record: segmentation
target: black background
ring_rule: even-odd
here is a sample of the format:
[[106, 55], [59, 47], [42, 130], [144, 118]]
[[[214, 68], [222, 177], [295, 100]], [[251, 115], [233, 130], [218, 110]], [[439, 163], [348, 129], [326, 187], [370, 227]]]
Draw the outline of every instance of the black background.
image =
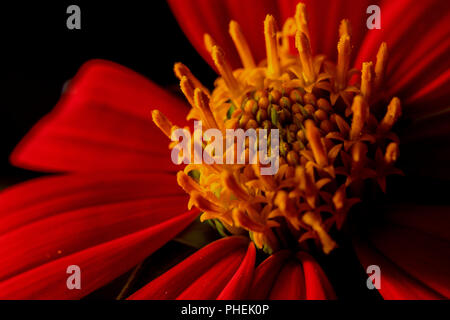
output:
[[[8, 164], [8, 157], [14, 147], [32, 126], [36, 122], [53, 108], [60, 96], [63, 84], [75, 74], [80, 66], [89, 59], [100, 58], [117, 62], [139, 72], [160, 85], [167, 87], [176, 86], [177, 82], [172, 70], [174, 62], [181, 61], [188, 65], [207, 83], [211, 83], [215, 73], [201, 58], [190, 44], [173, 17], [168, 5], [165, 1], [100, 1], [20, 1], [1, 5], [1, 48], [2, 53], [0, 75], [1, 80], [0, 99], [0, 188], [12, 183], [34, 176], [34, 174], [14, 168]], [[81, 30], [68, 30], [66, 26], [67, 15], [66, 10], [70, 4], [79, 4], [81, 11]]]

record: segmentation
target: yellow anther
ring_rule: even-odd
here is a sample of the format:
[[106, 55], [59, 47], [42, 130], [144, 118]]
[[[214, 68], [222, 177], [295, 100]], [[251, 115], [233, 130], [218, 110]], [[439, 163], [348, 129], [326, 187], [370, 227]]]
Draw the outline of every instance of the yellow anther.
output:
[[229, 32], [239, 54], [242, 63], [245, 68], [254, 68], [255, 64], [250, 48], [243, 34], [239, 25], [236, 21], [231, 21], [229, 25]]
[[305, 122], [306, 132], [306, 136], [311, 146], [312, 151], [317, 164], [322, 167], [326, 166], [328, 163], [328, 159], [326, 150], [323, 144], [322, 145], [321, 135], [318, 129], [312, 120], [308, 120]]
[[152, 117], [153, 121], [164, 134], [170, 139], [171, 137], [172, 128], [177, 128], [172, 125], [172, 124], [163, 113], [158, 110], [153, 110], [152, 113]]
[[345, 187], [340, 187], [336, 192], [333, 197], [332, 200], [334, 205], [337, 210], [340, 210], [344, 208], [346, 196]]
[[368, 149], [365, 143], [359, 141], [355, 143], [352, 148], [352, 158], [354, 162], [361, 162], [365, 160]]
[[325, 230], [322, 224], [320, 217], [317, 213], [312, 211], [309, 211], [304, 214], [302, 218], [303, 222], [311, 227], [317, 234], [321, 242], [324, 253], [327, 254], [333, 250], [337, 245], [335, 241], [331, 238]]
[[399, 148], [398, 143], [392, 142], [387, 146], [385, 154], [385, 160], [387, 164], [392, 164], [397, 161], [397, 160], [399, 156]]
[[303, 72], [304, 81], [308, 84], [315, 82], [315, 75], [313, 65], [313, 59], [311, 51], [310, 43], [306, 35], [302, 31], [297, 31], [295, 40], [296, 46], [298, 50], [301, 64]]
[[243, 200], [247, 200], [249, 199], [249, 195], [236, 180], [236, 179], [232, 173], [228, 171], [223, 171], [221, 175], [222, 181], [226, 188], [232, 192], [236, 197]]
[[336, 78], [337, 88], [339, 91], [345, 89], [347, 85], [347, 73], [349, 68], [350, 60], [351, 47], [350, 46], [350, 36], [347, 34], [343, 34], [340, 38], [337, 48], [338, 52], [337, 73]]
[[217, 128], [218, 126], [216, 122], [213, 114], [210, 109], [208, 96], [201, 90], [201, 89], [197, 88], [194, 91], [194, 102], [195, 106], [201, 113], [205, 122], [206, 122], [206, 126], [209, 128]]
[[370, 101], [371, 93], [372, 95], [373, 81], [373, 63], [371, 62], [365, 62], [362, 64], [361, 85], [361, 93], [366, 100], [366, 101]]
[[295, 46], [297, 47], [298, 53], [300, 57], [300, 63], [302, 67], [303, 73], [303, 77], [306, 83], [309, 84], [314, 82], [316, 78], [314, 71], [313, 61], [313, 57], [311, 51], [311, 44], [310, 44], [307, 36], [301, 31], [297, 31], [295, 35]]
[[281, 72], [281, 68], [278, 53], [278, 46], [276, 32], [276, 25], [274, 17], [271, 15], [267, 15], [264, 24], [264, 32], [266, 48], [268, 73], [269, 77], [276, 77], [280, 76]]
[[360, 136], [369, 116], [369, 106], [365, 100], [362, 96], [358, 95], [353, 100], [352, 109], [353, 113], [353, 117], [351, 126], [350, 137], [351, 140], [357, 140]]
[[248, 230], [250, 230], [254, 232], [264, 232], [267, 228], [263, 225], [252, 220], [244, 211], [244, 210], [238, 208], [234, 208], [232, 211], [232, 217], [234, 224], [235, 227], [243, 227]]
[[204, 43], [205, 47], [210, 54], [212, 54], [212, 51], [213, 47], [217, 45], [217, 44], [213, 38], [207, 33], [205, 33], [204, 36]]
[[180, 82], [180, 87], [183, 93], [188, 101], [192, 107], [195, 107], [194, 98], [194, 89], [195, 89], [192, 83], [186, 76], [182, 76]]
[[340, 24], [339, 29], [339, 37], [342, 37], [343, 35], [347, 35], [351, 37], [351, 28], [350, 23], [348, 19], [343, 19]]
[[238, 82], [233, 73], [233, 71], [225, 58], [223, 51], [217, 46], [213, 46], [212, 51], [212, 57], [215, 64], [220, 74], [224, 80], [226, 85], [233, 97], [237, 97], [239, 95], [240, 91]]
[[181, 81], [183, 77], [186, 77], [191, 82], [194, 87], [202, 89], [208, 96], [209, 94], [209, 90], [205, 87], [202, 84], [192, 73], [187, 66], [179, 62], [180, 63], [175, 63], [174, 68], [174, 72], [178, 79]]
[[189, 194], [194, 191], [196, 191], [200, 192], [201, 190], [200, 186], [190, 177], [182, 171], [177, 172], [177, 179], [178, 185], [182, 187], [185, 192]]
[[401, 115], [401, 106], [400, 99], [396, 97], [394, 97], [389, 104], [387, 110], [387, 112], [377, 128], [377, 133], [380, 134], [384, 134], [390, 131], [392, 127]]
[[297, 31], [304, 33], [308, 39], [310, 38], [309, 33], [308, 24], [308, 20], [306, 11], [306, 7], [304, 3], [298, 3], [296, 7], [295, 17], [295, 21], [297, 29]]
[[383, 42], [380, 46], [376, 56], [375, 73], [375, 88], [376, 90], [380, 89], [381, 86], [384, 79], [385, 74], [387, 66], [388, 56], [388, 51], [386, 42]]
[[199, 209], [203, 211], [214, 212], [223, 212], [222, 208], [218, 205], [212, 202], [206, 198], [200, 193], [196, 191], [192, 191], [190, 195], [191, 196], [190, 201]]

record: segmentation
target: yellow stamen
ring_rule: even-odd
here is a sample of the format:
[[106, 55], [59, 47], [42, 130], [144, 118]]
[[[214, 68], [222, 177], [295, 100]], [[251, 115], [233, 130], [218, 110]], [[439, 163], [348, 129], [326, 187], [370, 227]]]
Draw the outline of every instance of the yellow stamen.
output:
[[236, 179], [232, 173], [228, 171], [223, 171], [222, 174], [222, 180], [224, 185], [238, 198], [246, 201], [250, 198], [248, 194], [236, 180]]
[[198, 208], [203, 211], [214, 212], [222, 212], [222, 208], [221, 207], [205, 198], [203, 195], [196, 191], [192, 191], [190, 195], [191, 196], [190, 201]]
[[345, 188], [342, 188], [342, 187], [338, 189], [332, 199], [334, 205], [337, 210], [340, 210], [344, 208], [344, 204], [346, 197]]
[[177, 179], [178, 185], [182, 187], [185, 192], [189, 194], [193, 192], [194, 191], [200, 192], [201, 190], [200, 185], [197, 183], [195, 181], [182, 171], [177, 172]]
[[344, 89], [347, 85], [347, 73], [349, 68], [351, 48], [350, 47], [350, 36], [347, 34], [343, 34], [340, 38], [337, 48], [338, 50], [337, 75], [336, 74], [337, 80], [336, 78], [337, 86], [339, 91]]
[[385, 74], [387, 65], [388, 55], [387, 45], [384, 41], [380, 46], [379, 50], [378, 50], [376, 58], [375, 71], [375, 88], [376, 90], [380, 89], [381, 86], [384, 79]]
[[354, 162], [361, 162], [365, 160], [366, 158], [366, 154], [368, 150], [366, 144], [362, 142], [359, 141], [355, 143], [352, 148], [352, 158]]
[[212, 54], [212, 51], [213, 47], [217, 45], [217, 44], [213, 38], [207, 33], [205, 33], [204, 36], [204, 43], [205, 47], [210, 54]]
[[320, 216], [316, 213], [311, 211], [308, 211], [303, 215], [302, 220], [314, 230], [317, 234], [322, 244], [323, 249], [324, 253], [328, 254], [330, 252], [337, 246], [336, 242], [331, 238], [325, 230], [321, 222]]
[[340, 24], [339, 29], [339, 37], [341, 37], [344, 35], [352, 36], [351, 35], [351, 28], [350, 23], [348, 19], [343, 19]]
[[387, 164], [392, 164], [397, 161], [397, 160], [399, 156], [399, 148], [398, 143], [392, 142], [387, 146], [385, 154], [385, 160]]
[[251, 51], [238, 23], [235, 21], [231, 21], [229, 27], [229, 32], [239, 54], [242, 63], [245, 68], [255, 68], [255, 63]]
[[308, 18], [307, 17], [306, 7], [304, 3], [298, 3], [296, 7], [295, 18], [296, 25], [297, 29], [297, 31], [304, 33], [308, 39], [309, 40]]
[[174, 127], [170, 121], [169, 121], [165, 115], [158, 110], [153, 110], [152, 113], [152, 117], [153, 121], [164, 134], [170, 139], [172, 130]]
[[180, 82], [180, 87], [183, 93], [188, 101], [192, 107], [195, 107], [194, 98], [194, 87], [192, 83], [186, 76], [182, 76]]
[[[222, 51], [208, 34], [204, 35], [205, 46], [210, 53], [221, 77], [214, 83], [215, 89], [210, 93], [184, 64], [178, 63], [174, 66], [175, 75], [180, 79], [180, 87], [192, 107], [186, 119], [201, 120], [205, 129], [216, 128], [226, 137], [226, 129], [255, 129], [258, 136], [266, 130], [266, 143], [256, 142], [256, 149], [266, 146], [269, 159], [274, 155], [277, 162], [250, 164], [249, 138], [245, 146], [245, 164], [227, 160], [227, 151], [237, 153], [237, 145], [226, 146], [221, 158], [215, 141], [201, 141], [199, 144], [203, 151], [214, 150], [214, 163], [201, 163], [191, 151], [191, 163], [177, 174], [177, 182], [190, 196], [188, 208], [195, 206], [202, 211], [201, 221], [215, 219], [233, 235], [248, 235], [258, 248], [271, 252], [292, 245], [288, 240], [293, 237], [300, 242], [312, 237], [320, 242], [326, 254], [336, 247], [328, 232], [334, 224], [339, 231], [352, 205], [360, 201], [367, 184], [375, 183], [385, 190], [386, 176], [401, 172], [393, 166], [399, 155], [398, 138], [391, 130], [401, 113], [400, 101], [396, 98], [392, 99], [383, 118], [379, 117], [376, 105], [382, 96], [379, 91], [386, 70], [387, 50], [384, 42], [379, 49], [376, 63], [366, 62], [362, 65], [361, 82], [349, 85], [350, 78], [357, 70], [350, 69], [351, 31], [349, 21], [344, 19], [339, 26], [338, 61], [323, 63], [323, 55], [312, 55], [305, 4], [299, 4], [294, 15], [287, 19], [281, 31], [277, 31], [273, 16], [268, 15], [264, 22], [267, 61], [255, 61], [239, 25], [230, 21], [229, 30], [244, 67], [232, 70]], [[169, 137], [175, 128], [165, 116], [155, 109], [152, 113], [153, 121]], [[289, 49], [294, 35], [299, 57], [292, 56]], [[278, 171], [273, 175], [263, 175], [262, 169], [274, 166]], [[198, 126], [190, 145], [193, 152], [196, 137], [202, 134]], [[271, 129], [278, 129], [279, 144], [275, 142], [275, 132]], [[168, 148], [173, 149], [180, 142], [172, 141]], [[177, 157], [186, 159], [187, 155], [182, 154]], [[346, 198], [349, 191], [353, 198]]]
[[237, 227], [243, 227], [254, 232], [264, 232], [266, 228], [264, 227], [266, 226], [257, 223], [251, 219], [250, 218], [244, 211], [244, 210], [238, 208], [234, 208], [232, 211], [232, 217], [234, 222], [234, 226]]
[[359, 138], [367, 120], [369, 115], [369, 106], [365, 100], [362, 96], [358, 95], [353, 100], [352, 109], [353, 113], [352, 126], [351, 124], [350, 139], [352, 140], [356, 140]]
[[238, 81], [237, 81], [229, 64], [226, 60], [223, 51], [217, 46], [212, 47], [212, 57], [215, 64], [220, 74], [224, 80], [233, 97], [237, 97], [240, 92]]
[[202, 84], [191, 72], [188, 67], [183, 64], [179, 62], [174, 64], [174, 72], [177, 77], [180, 81], [185, 77], [192, 83], [194, 87], [202, 89], [207, 95], [210, 95], [209, 90], [205, 87]]
[[307, 120], [305, 124], [306, 130], [306, 136], [311, 146], [313, 153], [315, 159], [318, 164], [323, 167], [328, 164], [328, 159], [326, 150], [321, 140], [321, 135], [318, 129], [312, 120]]
[[380, 134], [384, 134], [390, 131], [393, 126], [398, 119], [401, 115], [401, 106], [400, 99], [396, 97], [394, 97], [389, 104], [387, 110], [387, 112], [377, 128], [377, 133]]
[[276, 33], [276, 26], [274, 17], [271, 15], [267, 15], [264, 24], [264, 30], [266, 49], [268, 69], [268, 73], [269, 77], [279, 77], [281, 70], [280, 63], [278, 53], [278, 47]]
[[218, 126], [214, 118], [214, 116], [210, 109], [208, 96], [201, 90], [201, 89], [197, 88], [194, 91], [194, 103], [197, 109], [200, 110], [203, 116], [204, 121], [206, 122], [206, 126], [209, 128], [217, 128]]
[[373, 63], [371, 62], [364, 62], [362, 66], [361, 85], [361, 92], [362, 96], [367, 100], [365, 101], [370, 101], [371, 93], [372, 95], [373, 81], [373, 75], [372, 77], [373, 71]]
[[305, 80], [307, 84], [315, 82], [315, 75], [313, 65], [313, 59], [311, 51], [310, 43], [306, 35], [302, 31], [297, 31], [295, 40], [296, 46], [298, 50], [301, 64], [303, 71], [304, 80]]

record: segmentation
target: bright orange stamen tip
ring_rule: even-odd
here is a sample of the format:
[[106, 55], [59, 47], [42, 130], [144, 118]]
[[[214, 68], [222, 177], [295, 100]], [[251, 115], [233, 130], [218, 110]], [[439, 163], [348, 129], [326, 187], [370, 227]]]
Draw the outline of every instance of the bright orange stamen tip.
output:
[[377, 128], [377, 133], [382, 134], [386, 133], [391, 130], [391, 129], [395, 123], [401, 115], [402, 111], [401, 110], [401, 103], [399, 98], [395, 97], [394, 97], [389, 104], [387, 110], [386, 114], [380, 123], [378, 129]]
[[194, 98], [194, 87], [192, 83], [186, 76], [182, 76], [180, 82], [180, 87], [183, 93], [188, 101], [192, 107], [195, 107]]
[[194, 191], [199, 191], [199, 187], [197, 183], [191, 178], [182, 171], [179, 171], [177, 174], [177, 183], [182, 187], [185, 192], [189, 194]]
[[337, 245], [335, 241], [331, 238], [325, 230], [321, 222], [320, 216], [315, 212], [309, 211], [304, 214], [302, 218], [303, 222], [310, 226], [317, 234], [322, 244], [322, 248], [325, 254], [327, 254], [333, 250]]
[[194, 91], [194, 103], [196, 108], [201, 111], [203, 118], [206, 123], [207, 128], [216, 128], [218, 127], [214, 117], [210, 109], [208, 96], [201, 90], [201, 89], [197, 88]]
[[281, 191], [277, 192], [274, 202], [280, 209], [283, 212], [287, 211], [286, 210], [288, 199], [288, 195], [286, 191], [280, 190]]
[[381, 85], [386, 71], [388, 56], [388, 51], [386, 42], [383, 42], [380, 46], [376, 56], [375, 73], [375, 88], [377, 88], [378, 89]]
[[220, 212], [221, 212], [221, 207], [213, 203], [204, 197], [203, 195], [196, 191], [192, 191], [190, 195], [191, 197], [190, 199], [195, 206], [201, 210], [205, 211]]
[[364, 62], [362, 66], [361, 85], [361, 93], [368, 102], [369, 100], [372, 92], [373, 82], [373, 63], [371, 62]]
[[343, 19], [340, 24], [339, 29], [339, 35], [341, 38], [344, 34], [345, 35], [351, 36], [351, 28], [350, 23], [348, 19]]
[[224, 52], [217, 46], [213, 46], [211, 54], [214, 62], [220, 74], [224, 80], [228, 88], [233, 96], [236, 97], [238, 96], [240, 91], [239, 89], [239, 85], [235, 77], [231, 68], [225, 58]]
[[366, 158], [365, 156], [366, 156], [368, 149], [365, 143], [359, 141], [353, 145], [352, 152], [352, 157], [353, 161], [358, 162], [360, 162]]
[[212, 48], [217, 45], [214, 39], [207, 33], [205, 33], [204, 36], [204, 44], [207, 50], [211, 55], [212, 52]]
[[166, 116], [158, 110], [153, 110], [152, 113], [152, 119], [153, 121], [158, 127], [167, 137], [171, 138], [172, 127], [173, 127], [172, 123], [168, 120]]
[[303, 72], [304, 77], [307, 83], [311, 83], [315, 81], [315, 76], [313, 66], [313, 60], [310, 43], [308, 38], [306, 34], [298, 30], [295, 37], [295, 43], [299, 53], [300, 61], [302, 66]]
[[344, 203], [346, 196], [345, 188], [342, 188], [342, 187], [338, 189], [332, 199], [334, 205], [337, 210], [340, 210], [344, 208]]
[[271, 15], [267, 15], [264, 24], [264, 30], [266, 49], [268, 69], [269, 76], [276, 77], [280, 75], [281, 69], [278, 54], [276, 31], [276, 23], [274, 17]]
[[296, 9], [295, 16], [294, 16], [296, 24], [297, 30], [303, 33], [309, 38], [308, 22], [306, 8], [305, 4], [301, 2], [297, 4]]
[[337, 47], [338, 52], [337, 73], [337, 78], [338, 90], [342, 90], [346, 87], [347, 83], [347, 72], [349, 68], [350, 54], [351, 49], [350, 44], [350, 36], [347, 34], [343, 34], [340, 38]]
[[385, 154], [385, 159], [386, 163], [391, 164], [397, 161], [397, 160], [399, 156], [399, 148], [398, 143], [392, 142], [387, 146]]
[[180, 81], [185, 77], [191, 81], [191, 82], [194, 87], [202, 89], [208, 96], [210, 91], [206, 89], [202, 84], [192, 73], [188, 67], [183, 64], [179, 62], [174, 64], [174, 72], [177, 77]]
[[223, 171], [221, 175], [222, 180], [227, 189], [231, 191], [236, 197], [243, 200], [247, 200], [249, 199], [249, 195], [248, 194], [236, 180], [236, 179], [232, 173], [228, 171]]
[[248, 44], [243, 34], [239, 25], [236, 21], [231, 21], [229, 25], [229, 32], [238, 52], [241, 59], [242, 65], [243, 63], [244, 68], [255, 68], [255, 63]]
[[328, 159], [327, 154], [325, 148], [322, 143], [321, 139], [321, 135], [318, 129], [312, 120], [308, 120], [305, 122], [306, 132], [306, 136], [311, 146], [313, 153], [315, 159], [318, 164], [323, 167], [328, 164]]
[[369, 116], [369, 106], [365, 100], [362, 96], [358, 95], [353, 100], [352, 109], [353, 113], [352, 126], [351, 124], [350, 139], [353, 140], [357, 140], [360, 136], [366, 122]]

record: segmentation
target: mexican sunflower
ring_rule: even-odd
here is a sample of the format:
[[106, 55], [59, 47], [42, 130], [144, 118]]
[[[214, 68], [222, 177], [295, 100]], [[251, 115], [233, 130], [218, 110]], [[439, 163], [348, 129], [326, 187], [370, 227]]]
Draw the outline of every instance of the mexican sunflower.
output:
[[[354, 234], [352, 243], [363, 267], [378, 265], [381, 271], [380, 294], [387, 299], [437, 299], [450, 297], [449, 207], [442, 205], [418, 205], [411, 199], [371, 211], [356, 209], [387, 188], [390, 175], [426, 175], [448, 180], [449, 98], [450, 80], [449, 57], [450, 41], [449, 30], [450, 12], [447, 1], [304, 1], [247, 1], [170, 0], [170, 6], [189, 40], [220, 75], [212, 88], [195, 77], [195, 71], [178, 62], [174, 68], [186, 100], [179, 99], [134, 72], [109, 61], [88, 61], [71, 81], [54, 110], [39, 122], [18, 146], [11, 157], [12, 164], [28, 169], [59, 174], [22, 183], [0, 193], [0, 298], [67, 299], [80, 298], [101, 287], [137, 265], [198, 218], [213, 225], [225, 237], [207, 245], [130, 296], [134, 299], [336, 299], [335, 290], [315, 258], [328, 254], [341, 245], [338, 235], [348, 229], [349, 217], [366, 215], [370, 223]], [[175, 164], [170, 159], [170, 138], [174, 128], [192, 129], [189, 120], [202, 120], [205, 128], [232, 129], [280, 129], [279, 170], [274, 176], [260, 175], [259, 165]], [[366, 29], [366, 8], [375, 3], [381, 8], [381, 30]], [[81, 290], [67, 290], [67, 266], [76, 264], [81, 270]], [[256, 254], [268, 257], [259, 263]], [[428, 188], [419, 184], [415, 188]]]

